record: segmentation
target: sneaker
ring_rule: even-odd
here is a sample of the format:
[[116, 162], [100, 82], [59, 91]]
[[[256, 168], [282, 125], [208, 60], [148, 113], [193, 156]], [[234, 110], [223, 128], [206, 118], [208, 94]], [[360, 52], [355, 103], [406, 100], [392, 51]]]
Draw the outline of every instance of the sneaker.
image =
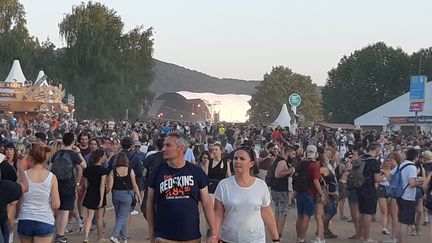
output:
[[67, 238], [65, 236], [57, 235], [56, 236], [54, 242], [57, 243], [67, 243]]
[[345, 216], [341, 216], [340, 219], [340, 220], [347, 221], [349, 219]]
[[410, 235], [413, 236], [417, 236], [417, 232], [415, 228], [416, 227], [411, 227], [410, 230]]
[[420, 226], [415, 226], [415, 230], [417, 235], [422, 235], [421, 229]]
[[87, 238], [83, 240], [83, 243], [88, 243], [89, 242], [88, 238]]
[[389, 239], [391, 240], [385, 240], [381, 242], [383, 243], [397, 243], [397, 240], [395, 239]]
[[9, 237], [9, 242], [12, 243], [15, 241], [12, 239], [14, 239], [13, 234], [13, 232], [10, 232]]
[[325, 239], [323, 240], [321, 240], [318, 236], [316, 239], [311, 241], [311, 243], [325, 243]]
[[111, 236], [110, 241], [114, 243], [120, 243], [120, 241], [117, 237], [113, 236]]
[[134, 209], [131, 213], [131, 215], [135, 215], [139, 214], [139, 212], [135, 210]]
[[387, 228], [383, 228], [382, 230], [382, 234], [387, 235], [391, 234], [390, 233], [388, 229]]
[[96, 225], [92, 225], [90, 229], [90, 232], [92, 232], [96, 230], [97, 228], [97, 226]]
[[361, 239], [360, 238], [360, 237], [356, 235], [351, 235], [353, 236], [348, 237], [348, 239], [353, 240]]
[[427, 221], [425, 221], [423, 225], [423, 226], [427, 226], [431, 224]]
[[79, 224], [80, 225], [77, 225], [76, 229], [71, 233], [74, 234], [75, 234], [83, 232], [84, 226], [84, 224]]
[[329, 230], [329, 231], [324, 233], [324, 238], [327, 239], [337, 238], [339, 236], [335, 234]]

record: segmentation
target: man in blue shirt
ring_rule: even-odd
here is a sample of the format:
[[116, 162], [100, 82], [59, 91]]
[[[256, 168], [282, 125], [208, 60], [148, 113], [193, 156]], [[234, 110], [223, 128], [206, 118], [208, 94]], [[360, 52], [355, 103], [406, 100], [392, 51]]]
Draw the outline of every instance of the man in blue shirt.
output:
[[208, 224], [209, 224], [211, 235], [206, 242], [218, 242], [217, 232], [211, 232], [214, 228], [214, 213], [207, 186], [208, 184], [208, 179], [205, 173], [199, 167], [184, 160], [183, 156], [189, 145], [187, 139], [181, 133], [169, 133], [165, 139], [162, 151], [164, 159], [168, 161], [152, 169], [150, 176], [149, 183], [147, 206], [146, 210], [151, 242], [181, 242], [185, 241], [193, 243], [197, 243], [201, 242], [198, 204], [201, 200], [204, 213]]

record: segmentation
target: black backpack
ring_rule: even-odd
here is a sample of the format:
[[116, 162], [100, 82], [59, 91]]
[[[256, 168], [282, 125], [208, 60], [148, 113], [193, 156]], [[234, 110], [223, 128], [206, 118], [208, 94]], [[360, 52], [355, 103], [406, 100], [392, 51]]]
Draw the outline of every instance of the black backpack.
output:
[[74, 165], [72, 161], [71, 157], [68, 151], [64, 150], [63, 150], [59, 152], [58, 153], [53, 160], [52, 165], [51, 172], [56, 176], [58, 180], [69, 180], [74, 178]]
[[302, 192], [306, 191], [309, 187], [310, 181], [310, 177], [308, 171], [309, 164], [315, 162], [312, 160], [308, 160], [310, 161], [303, 161], [298, 167], [295, 172], [293, 176], [292, 184], [293, 186], [293, 190], [297, 192]]
[[274, 182], [275, 176], [275, 172], [278, 162], [285, 159], [282, 157], [277, 157], [273, 162], [269, 169], [268, 169], [267, 173], [265, 177], [265, 181], [268, 187], [272, 187]]

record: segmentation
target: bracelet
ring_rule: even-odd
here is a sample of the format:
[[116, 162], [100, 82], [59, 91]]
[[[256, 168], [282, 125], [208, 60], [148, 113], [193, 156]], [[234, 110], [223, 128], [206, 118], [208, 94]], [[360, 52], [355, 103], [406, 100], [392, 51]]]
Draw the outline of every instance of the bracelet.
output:
[[272, 242], [280, 242], [280, 239], [272, 239]]

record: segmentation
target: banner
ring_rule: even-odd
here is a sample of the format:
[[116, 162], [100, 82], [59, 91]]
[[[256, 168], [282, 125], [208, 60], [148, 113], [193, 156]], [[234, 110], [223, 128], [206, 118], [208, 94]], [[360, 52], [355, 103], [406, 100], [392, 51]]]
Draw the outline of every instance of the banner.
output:
[[11, 82], [0, 82], [0, 88], [8, 88], [17, 89], [22, 88], [22, 84], [21, 83]]
[[14, 93], [12, 93], [0, 92], [0, 97], [12, 98], [16, 98], [16, 94]]

